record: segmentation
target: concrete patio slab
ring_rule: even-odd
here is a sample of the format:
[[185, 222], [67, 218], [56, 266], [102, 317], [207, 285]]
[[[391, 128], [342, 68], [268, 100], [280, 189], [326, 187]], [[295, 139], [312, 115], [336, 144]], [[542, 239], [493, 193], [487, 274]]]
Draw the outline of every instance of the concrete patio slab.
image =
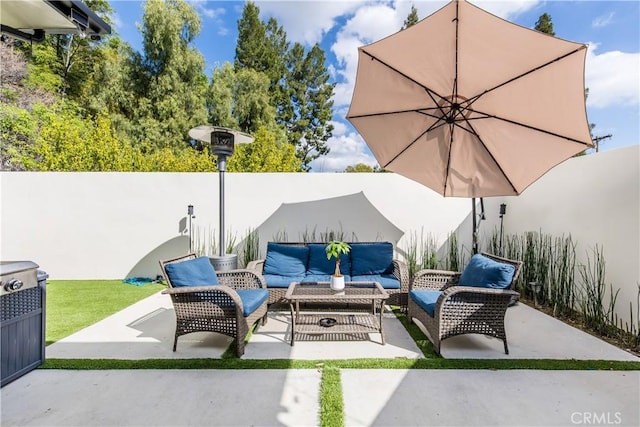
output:
[[294, 347], [290, 345], [291, 335], [291, 316], [289, 311], [269, 312], [269, 319], [266, 325], [259, 327], [246, 347], [243, 359], [282, 359], [317, 360], [367, 358], [423, 358], [422, 353], [401, 323], [392, 312], [386, 312], [383, 316], [385, 344], [381, 345], [381, 337], [379, 333], [365, 334], [343, 334], [339, 337], [334, 337], [330, 335], [304, 335], [296, 334]]
[[[506, 322], [506, 330], [509, 348], [509, 354], [505, 354], [502, 341], [495, 338], [479, 335], [463, 335], [449, 338], [441, 342], [441, 355], [447, 359], [562, 359], [638, 361], [640, 358], [587, 333], [524, 304], [519, 303], [507, 309]], [[426, 333], [425, 329], [418, 323], [422, 330]]]
[[0, 424], [4, 426], [173, 426], [197, 425], [234, 426], [309, 426], [318, 425], [320, 372], [312, 369], [302, 370], [115, 370], [99, 371], [37, 370], [1, 388], [2, 411]]
[[[179, 337], [176, 353], [172, 351], [175, 317], [169, 296], [157, 293], [130, 306], [107, 318], [47, 347], [46, 358], [154, 359], [197, 358], [220, 358], [233, 339], [214, 333], [195, 333]], [[450, 359], [547, 359], [606, 360], [639, 361], [638, 357], [526, 305], [518, 304], [507, 310], [506, 323], [510, 354], [505, 355], [501, 340], [480, 335], [466, 335], [450, 338], [442, 342], [442, 357]], [[380, 334], [364, 334], [357, 336], [343, 336], [338, 339], [310, 335], [297, 337], [295, 345], [290, 346], [290, 311], [270, 311], [267, 324], [258, 328], [245, 348], [244, 359], [299, 359], [402, 358], [422, 358], [422, 354], [399, 321], [388, 311], [384, 316], [385, 346], [381, 345]]]
[[601, 425], [640, 426], [640, 372], [499, 370], [341, 370], [345, 413], [345, 424], [349, 426], [548, 426]]

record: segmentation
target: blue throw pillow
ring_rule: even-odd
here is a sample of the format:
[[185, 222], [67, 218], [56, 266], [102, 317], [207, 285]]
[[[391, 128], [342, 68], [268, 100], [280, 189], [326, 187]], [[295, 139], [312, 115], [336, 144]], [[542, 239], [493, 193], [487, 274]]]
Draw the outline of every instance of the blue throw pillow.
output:
[[263, 274], [270, 274], [284, 276], [297, 276], [304, 275], [306, 271], [309, 252], [308, 246], [303, 246], [279, 244], [274, 242], [269, 242], [267, 246], [267, 253], [263, 270]]
[[[335, 258], [327, 259], [326, 248], [326, 244], [309, 244], [309, 259], [307, 271], [307, 275], [332, 275], [335, 271]], [[340, 265], [340, 270], [343, 275], [349, 275], [351, 269], [350, 262], [350, 258], [349, 254], [341, 254], [340, 257], [341, 264]]]
[[479, 254], [473, 255], [465, 269], [464, 269], [458, 283], [462, 286], [480, 287], [498, 289], [509, 289], [515, 272], [515, 267], [510, 264], [498, 262]]
[[353, 243], [351, 246], [351, 273], [353, 276], [371, 274], [389, 274], [393, 272], [393, 245], [388, 242], [379, 242], [375, 243], [369, 243], [363, 244]]
[[194, 286], [218, 285], [218, 279], [215, 271], [208, 257], [199, 257], [194, 259], [172, 263], [165, 266], [165, 270], [169, 280], [173, 287]]

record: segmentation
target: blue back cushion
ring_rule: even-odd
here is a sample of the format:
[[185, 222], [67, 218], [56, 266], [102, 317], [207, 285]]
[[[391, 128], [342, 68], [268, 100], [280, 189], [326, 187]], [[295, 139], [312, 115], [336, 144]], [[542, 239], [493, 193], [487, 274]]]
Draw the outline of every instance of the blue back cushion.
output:
[[[326, 248], [326, 244], [309, 244], [309, 261], [308, 263], [307, 274], [312, 275], [332, 275], [335, 271], [335, 258], [327, 259]], [[340, 254], [340, 270], [343, 275], [349, 275], [351, 269], [350, 262], [350, 258], [349, 254]]]
[[309, 248], [306, 246], [286, 245], [273, 242], [269, 242], [267, 246], [267, 253], [263, 270], [263, 274], [269, 274], [285, 276], [294, 276], [305, 275], [309, 253]]
[[218, 279], [215, 271], [208, 257], [203, 256], [194, 259], [172, 263], [165, 265], [165, 270], [169, 280], [174, 287], [195, 286], [218, 285]]
[[515, 267], [510, 264], [502, 263], [495, 261], [480, 254], [473, 255], [468, 264], [462, 273], [459, 282], [460, 286], [466, 286], [499, 289], [509, 289], [515, 272]]
[[355, 243], [351, 244], [351, 273], [353, 276], [371, 274], [389, 274], [393, 272], [393, 245], [388, 242], [378, 242], [374, 243], [361, 244]]

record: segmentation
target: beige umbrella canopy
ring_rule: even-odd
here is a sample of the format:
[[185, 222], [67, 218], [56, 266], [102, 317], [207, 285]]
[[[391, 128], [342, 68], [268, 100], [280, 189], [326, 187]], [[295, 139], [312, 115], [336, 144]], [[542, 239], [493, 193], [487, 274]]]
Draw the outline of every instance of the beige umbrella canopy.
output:
[[510, 23], [463, 0], [455, 0], [417, 24], [372, 44], [360, 47], [356, 84], [347, 117], [363, 137], [381, 166], [428, 186], [444, 196], [473, 197], [516, 195], [560, 162], [592, 146], [585, 105], [584, 68], [587, 46], [563, 40]]

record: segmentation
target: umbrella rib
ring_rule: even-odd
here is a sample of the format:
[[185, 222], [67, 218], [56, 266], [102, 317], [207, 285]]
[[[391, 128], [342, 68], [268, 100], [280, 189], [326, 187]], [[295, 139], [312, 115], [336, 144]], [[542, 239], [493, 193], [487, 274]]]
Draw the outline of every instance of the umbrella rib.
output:
[[587, 46], [583, 45], [574, 50], [558, 57], [521, 74], [510, 79], [491, 88], [486, 90], [481, 93], [469, 98], [468, 105], [473, 104], [477, 99], [486, 94], [500, 88], [526, 76], [550, 65], [561, 60], [566, 58], [586, 48]]
[[453, 136], [453, 131], [454, 123], [450, 123], [450, 128], [449, 149], [447, 157], [447, 163], [446, 167], [444, 171], [445, 173], [444, 177], [443, 196], [444, 198], [446, 195], [447, 188], [448, 182], [449, 172], [451, 160], [451, 156], [453, 141], [454, 141]]
[[438, 126], [439, 121], [435, 121], [430, 127], [425, 130], [419, 135], [409, 144], [399, 152], [389, 161], [384, 165], [382, 165], [383, 169], [387, 167], [392, 163], [401, 155], [420, 139], [423, 136]]
[[437, 109], [432, 107], [427, 107], [419, 109], [412, 109], [393, 111], [375, 113], [371, 113], [358, 115], [354, 115], [347, 117], [351, 119], [358, 118], [364, 118], [381, 116], [395, 114], [400, 114], [413, 112], [423, 114], [435, 118], [439, 118], [439, 116], [429, 114], [424, 110]]
[[465, 120], [470, 128], [472, 134], [474, 134], [482, 146], [489, 155], [496, 165], [500, 171], [502, 175], [507, 181], [513, 190], [515, 194], [519, 194], [518, 190], [516, 189], [514, 185], [505, 172], [493, 154], [488, 148], [480, 136], [469, 121], [465, 119]]
[[375, 56], [363, 49], [361, 51], [365, 54], [370, 57], [371, 60], [375, 60], [398, 74], [403, 77], [426, 90], [429, 94], [433, 93], [442, 100], [446, 100], [446, 98], [428, 87], [424, 85], [407, 75], [396, 68], [381, 60]]
[[578, 143], [586, 146], [590, 146], [590, 144], [586, 142], [582, 141], [563, 135], [536, 127], [498, 116], [481, 112], [473, 110], [478, 113], [486, 116], [481, 118], [492, 118], [507, 122], [516, 125], [529, 129], [550, 135], [570, 141]]

